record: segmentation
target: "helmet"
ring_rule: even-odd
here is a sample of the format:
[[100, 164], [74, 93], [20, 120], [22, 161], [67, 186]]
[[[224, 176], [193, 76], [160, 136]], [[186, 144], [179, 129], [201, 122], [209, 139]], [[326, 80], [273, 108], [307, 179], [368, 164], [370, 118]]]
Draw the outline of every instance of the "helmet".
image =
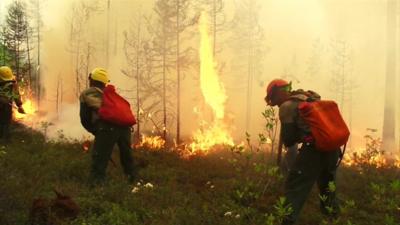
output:
[[0, 66], [0, 79], [4, 81], [11, 81], [15, 79], [15, 78], [12, 71], [10, 67], [6, 66], [2, 66], [1, 68]]
[[109, 83], [110, 81], [108, 77], [108, 74], [106, 70], [102, 68], [95, 68], [89, 75], [89, 77], [93, 80], [101, 82], [105, 84]]
[[273, 79], [268, 85], [266, 90], [267, 94], [266, 99], [268, 102], [271, 98], [271, 94], [272, 96], [273, 90], [277, 87], [283, 87], [287, 86], [291, 88], [291, 82], [288, 82], [282, 79]]

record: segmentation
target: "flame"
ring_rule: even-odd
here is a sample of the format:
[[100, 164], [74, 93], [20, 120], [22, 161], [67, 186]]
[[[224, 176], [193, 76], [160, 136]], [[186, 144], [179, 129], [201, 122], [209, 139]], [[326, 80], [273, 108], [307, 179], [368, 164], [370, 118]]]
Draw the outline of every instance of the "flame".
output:
[[20, 121], [21, 120], [31, 120], [33, 115], [35, 115], [36, 111], [36, 109], [35, 105], [31, 99], [26, 99], [23, 104], [22, 107], [25, 111], [25, 114], [23, 114], [19, 113], [17, 109], [14, 109], [14, 117], [15, 119]]
[[91, 144], [92, 143], [88, 140], [87, 140], [85, 141], [84, 141], [82, 145], [83, 151], [85, 153], [89, 152]]
[[[208, 22], [205, 12], [200, 16], [199, 30], [201, 38], [199, 55], [200, 59], [200, 83], [202, 94], [206, 103], [211, 107], [213, 114], [213, 120], [212, 124], [209, 124], [204, 120], [200, 122], [200, 129], [195, 132], [193, 137], [193, 141], [190, 145], [191, 152], [207, 152], [212, 147], [219, 144], [234, 145], [233, 140], [228, 130], [228, 125], [224, 122], [225, 114], [225, 105], [227, 98], [224, 87], [220, 80], [217, 72], [210, 40], [208, 32]], [[200, 114], [198, 107], [194, 109], [195, 114]]]
[[224, 117], [225, 103], [227, 99], [224, 88], [222, 84], [216, 71], [216, 64], [214, 60], [213, 52], [211, 48], [211, 43], [208, 32], [208, 21], [205, 13], [202, 13], [200, 20], [200, 24], [199, 29], [201, 37], [200, 48], [200, 62], [201, 60], [200, 69], [200, 81], [202, 93], [205, 100], [207, 104], [211, 107], [214, 112], [215, 117], [218, 119], [223, 119]]
[[400, 157], [396, 156], [395, 158], [395, 162], [394, 163], [395, 167], [400, 168]]
[[145, 147], [147, 148], [156, 150], [163, 149], [165, 145], [165, 141], [162, 137], [158, 136], [147, 136], [143, 135], [140, 144], [139, 142], [139, 147]]
[[366, 154], [365, 155], [366, 149], [364, 148], [358, 148], [351, 151], [353, 152], [346, 153], [342, 161], [345, 166], [352, 166], [369, 165], [378, 168], [395, 167], [400, 168], [400, 158], [397, 157], [393, 160], [389, 160], [387, 156], [386, 155], [382, 153], [378, 153], [370, 156]]

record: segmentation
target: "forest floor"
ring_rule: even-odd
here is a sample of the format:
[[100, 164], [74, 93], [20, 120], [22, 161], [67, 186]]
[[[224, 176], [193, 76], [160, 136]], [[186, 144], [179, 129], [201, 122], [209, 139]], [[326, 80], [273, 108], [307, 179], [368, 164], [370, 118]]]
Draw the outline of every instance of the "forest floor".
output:
[[[269, 225], [278, 224], [285, 212], [281, 199], [285, 176], [279, 170], [265, 152], [249, 152], [233, 153], [229, 147], [204, 156], [181, 157], [179, 152], [175, 150], [155, 151], [141, 148], [135, 149], [133, 154], [138, 170], [139, 178], [135, 184], [128, 184], [123, 174], [119, 161], [118, 151], [114, 151], [112, 157], [115, 165], [110, 163], [108, 167], [108, 182], [103, 186], [91, 188], [87, 182], [91, 158], [90, 153], [85, 153], [80, 142], [66, 139], [61, 135], [57, 141], [49, 141], [40, 133], [15, 126], [11, 143], [6, 146], [0, 145], [0, 225], [17, 225], [28, 224], [33, 200], [37, 198], [55, 198], [53, 190], [57, 189], [70, 196], [80, 206], [80, 214], [76, 219], [63, 221], [58, 224], [85, 225], [125, 225], [144, 224], [161, 225], [234, 224]], [[321, 214], [319, 208], [319, 195], [315, 186], [301, 214], [299, 225], [337, 224], [344, 225], [400, 225], [400, 168], [375, 168], [366, 164], [350, 167], [341, 166], [338, 171], [337, 184], [337, 191], [341, 204], [341, 216], [336, 219], [328, 219]]]

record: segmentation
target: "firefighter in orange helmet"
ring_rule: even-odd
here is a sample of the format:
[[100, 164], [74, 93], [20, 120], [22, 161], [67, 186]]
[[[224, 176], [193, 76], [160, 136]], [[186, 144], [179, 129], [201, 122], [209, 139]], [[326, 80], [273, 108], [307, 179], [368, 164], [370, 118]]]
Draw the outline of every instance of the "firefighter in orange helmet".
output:
[[19, 113], [25, 113], [25, 112], [22, 106], [22, 102], [17, 83], [14, 75], [10, 67], [6, 66], [1, 66], [0, 69], [0, 138], [8, 142], [10, 137], [9, 131], [12, 118], [12, 112], [13, 102], [17, 105]]
[[316, 149], [314, 145], [310, 127], [305, 122], [299, 115], [298, 110], [299, 103], [303, 101], [318, 101], [321, 97], [313, 91], [306, 91], [300, 90], [292, 91], [292, 84], [282, 79], [276, 79], [271, 81], [267, 87], [265, 100], [268, 105], [279, 107], [279, 118], [281, 125], [281, 133], [280, 137], [284, 145], [289, 148], [297, 144], [302, 144], [289, 171], [285, 184], [285, 196], [288, 204], [293, 209], [288, 217], [284, 219], [282, 225], [291, 225], [295, 224], [302, 208], [314, 184], [317, 183], [319, 188], [321, 197], [320, 202], [321, 212], [328, 216], [337, 216], [339, 209], [337, 202], [335, 191], [336, 164], [339, 158], [340, 150], [328, 152], [322, 152]]

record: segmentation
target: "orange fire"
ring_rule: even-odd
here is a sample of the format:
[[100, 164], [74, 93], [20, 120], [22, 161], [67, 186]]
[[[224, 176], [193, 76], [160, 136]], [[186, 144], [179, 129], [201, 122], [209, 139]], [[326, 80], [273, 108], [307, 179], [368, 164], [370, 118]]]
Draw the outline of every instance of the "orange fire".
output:
[[83, 152], [85, 153], [89, 152], [91, 144], [92, 143], [88, 140], [85, 140], [82, 145]]
[[371, 155], [368, 155], [364, 152], [366, 152], [365, 148], [359, 148], [352, 151], [353, 152], [346, 153], [343, 159], [343, 164], [346, 166], [353, 166], [368, 165], [372, 166], [376, 168], [393, 167], [395, 167], [400, 168], [400, 158], [397, 157], [393, 160], [389, 160], [387, 155], [383, 154], [384, 153], [379, 153]]
[[395, 162], [394, 163], [395, 167], [400, 168], [400, 157], [396, 156], [395, 158]]
[[165, 140], [163, 140], [163, 138], [159, 136], [147, 136], [143, 135], [142, 138], [141, 143], [140, 141], [139, 147], [147, 147], [145, 148], [156, 150], [163, 149], [165, 145]]
[[[195, 132], [193, 136], [193, 141], [189, 146], [193, 153], [200, 152], [206, 152], [215, 145], [234, 145], [233, 140], [228, 129], [228, 125], [224, 122], [225, 116], [225, 105], [227, 98], [224, 87], [220, 80], [217, 72], [208, 31], [208, 22], [205, 12], [200, 16], [199, 31], [201, 36], [200, 43], [200, 49], [199, 53], [200, 61], [200, 82], [202, 94], [207, 105], [212, 109], [213, 115], [213, 121], [208, 124], [205, 120], [201, 121], [201, 128]], [[197, 107], [194, 111], [198, 111]]]
[[20, 114], [16, 108], [14, 108], [14, 118], [19, 121], [31, 121], [37, 110], [36, 109], [35, 105], [31, 99], [26, 99], [23, 104], [22, 106], [25, 112], [25, 114]]

